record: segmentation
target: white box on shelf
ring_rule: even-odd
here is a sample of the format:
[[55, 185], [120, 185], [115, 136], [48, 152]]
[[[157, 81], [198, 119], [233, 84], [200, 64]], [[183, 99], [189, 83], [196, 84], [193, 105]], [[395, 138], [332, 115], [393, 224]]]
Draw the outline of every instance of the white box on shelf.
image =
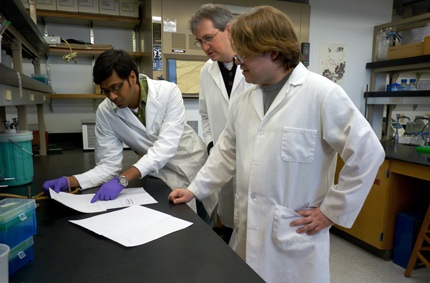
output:
[[78, 11], [81, 13], [86, 13], [99, 14], [100, 12], [99, 0], [78, 0]]
[[57, 0], [57, 10], [59, 11], [74, 12], [78, 12], [78, 0]]
[[50, 45], [61, 44], [61, 37], [59, 36], [44, 36], [45, 41]]
[[36, 9], [45, 10], [57, 10], [57, 0], [37, 0], [36, 3]]
[[120, 16], [131, 17], [139, 17], [139, 2], [136, 0], [120, 0]]
[[[93, 120], [81, 120], [82, 131], [83, 143], [83, 149], [86, 150], [94, 150], [95, 146], [95, 121]], [[125, 144], [123, 143], [123, 148], [130, 148]]]
[[119, 0], [100, 0], [100, 14], [109, 15], [118, 15], [119, 17]]

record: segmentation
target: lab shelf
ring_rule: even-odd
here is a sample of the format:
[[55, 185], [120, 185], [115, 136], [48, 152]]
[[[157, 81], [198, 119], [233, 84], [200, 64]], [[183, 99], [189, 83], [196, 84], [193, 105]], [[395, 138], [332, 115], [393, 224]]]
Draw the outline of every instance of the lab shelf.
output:
[[430, 66], [430, 55], [422, 55], [420, 56], [411, 57], [407, 58], [395, 59], [382, 61], [370, 62], [366, 64], [366, 68], [369, 69], [386, 69], [393, 68], [393, 70], [406, 69], [412, 68], [413, 69], [418, 69], [422, 67], [420, 66], [426, 67]]
[[20, 0], [9, 0], [7, 1], [0, 1], [0, 15], [11, 23], [3, 34], [1, 44], [2, 50], [6, 50], [13, 58], [13, 70], [0, 63], [0, 117], [4, 122], [6, 119], [6, 107], [15, 107], [20, 124], [20, 130], [28, 130], [27, 106], [31, 105], [35, 105], [37, 109], [38, 128], [40, 133], [40, 155], [46, 155], [45, 124], [44, 118], [43, 105], [47, 99], [47, 94], [52, 93], [52, 88], [23, 74], [23, 58], [30, 59], [34, 66], [34, 74], [41, 75], [40, 64], [40, 59], [47, 60], [48, 46], [37, 26], [29, 14]]
[[0, 14], [11, 22], [11, 26], [9, 26], [3, 35], [2, 46], [8, 45], [16, 39], [20, 40], [23, 45], [23, 56], [26, 58], [40, 58], [38, 57], [46, 58], [46, 54], [48, 51], [48, 46], [37, 26], [28, 15], [28, 13], [20, 1], [12, 0], [0, 1]]
[[382, 33], [387, 30], [400, 32], [409, 30], [414, 28], [423, 27], [430, 23], [430, 13], [425, 14], [380, 25], [374, 27], [374, 33], [373, 52], [372, 57], [373, 61], [366, 64], [366, 69], [370, 70], [370, 77], [369, 90], [364, 93], [366, 104], [366, 117], [380, 139], [385, 139], [389, 131], [389, 123], [383, 123], [384, 117], [386, 121], [391, 121], [392, 110], [398, 105], [412, 105], [415, 110], [418, 105], [430, 105], [430, 91], [411, 91], [389, 92], [384, 91], [387, 85], [397, 81], [400, 73], [415, 73], [415, 77], [419, 80], [423, 74], [430, 73], [430, 54], [426, 54], [418, 56], [387, 60], [377, 61], [380, 52], [380, 36], [386, 36]]
[[419, 105], [430, 104], [430, 90], [425, 90], [423, 91], [410, 91], [382, 92], [368, 92], [364, 94], [366, 101], [367, 105], [402, 105], [400, 104], [407, 105]]
[[139, 18], [113, 16], [96, 14], [90, 14], [78, 13], [55, 11], [51, 11], [37, 10], [36, 13], [37, 17], [44, 23], [48, 22], [53, 23], [74, 24], [99, 26], [133, 28], [137, 27], [141, 22]]

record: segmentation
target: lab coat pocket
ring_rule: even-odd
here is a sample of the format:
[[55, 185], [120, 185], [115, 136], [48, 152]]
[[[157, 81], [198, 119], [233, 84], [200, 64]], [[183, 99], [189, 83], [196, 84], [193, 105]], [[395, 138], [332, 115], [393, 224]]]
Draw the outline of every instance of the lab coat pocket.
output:
[[284, 161], [310, 163], [313, 162], [314, 158], [316, 143], [317, 134], [317, 130], [302, 129], [298, 128], [285, 127], [283, 128], [282, 141], [281, 157]]
[[304, 217], [289, 208], [278, 205], [276, 205], [274, 211], [273, 227], [272, 234], [272, 238], [276, 246], [281, 249], [285, 251], [302, 250], [311, 245], [312, 236], [305, 233], [299, 234], [295, 231], [299, 228], [298, 226], [292, 227], [290, 225], [291, 222], [299, 219]]

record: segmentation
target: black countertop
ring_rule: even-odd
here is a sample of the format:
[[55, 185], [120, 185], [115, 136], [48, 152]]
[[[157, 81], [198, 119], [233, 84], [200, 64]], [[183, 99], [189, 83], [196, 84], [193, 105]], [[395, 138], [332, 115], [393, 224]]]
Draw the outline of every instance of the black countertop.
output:
[[186, 205], [174, 205], [166, 199], [171, 189], [159, 179], [148, 177], [139, 182], [159, 203], [146, 206], [148, 207], [194, 223], [191, 226], [148, 243], [134, 247], [125, 247], [104, 237], [69, 222], [69, 220], [85, 219], [96, 214], [82, 214], [52, 200], [40, 201], [37, 210], [37, 217], [38, 233], [34, 237], [34, 260], [26, 265], [10, 278], [10, 283], [33, 282], [140, 282], [245, 282], [264, 282], [261, 278], [230, 248]]
[[416, 146], [410, 145], [399, 144], [395, 144], [393, 140], [388, 141], [381, 142], [384, 148], [386, 156], [386, 159], [390, 159], [395, 160], [402, 161], [425, 166], [430, 166], [430, 154], [428, 154], [416, 151]]
[[[21, 268], [9, 279], [11, 283], [34, 282], [113, 282], [200, 282], [264, 282], [218, 235], [185, 204], [175, 205], [168, 201], [167, 197], [171, 190], [163, 181], [152, 177], [147, 177], [130, 182], [131, 187], [141, 186], [159, 202], [146, 207], [192, 222], [192, 226], [139, 246], [128, 248], [68, 221], [82, 219], [96, 215], [78, 212], [50, 199], [40, 200], [36, 209], [37, 223], [37, 233], [34, 237], [34, 260]], [[16, 187], [0, 188], [0, 193], [8, 193], [26, 195], [29, 189], [34, 196], [40, 192], [44, 180], [68, 174], [76, 174], [92, 168], [94, 163], [94, 153], [73, 150], [51, 155], [34, 157], [34, 181], [29, 184]], [[132, 151], [126, 149], [123, 163], [133, 164], [137, 158]], [[95, 189], [83, 192], [93, 193]]]

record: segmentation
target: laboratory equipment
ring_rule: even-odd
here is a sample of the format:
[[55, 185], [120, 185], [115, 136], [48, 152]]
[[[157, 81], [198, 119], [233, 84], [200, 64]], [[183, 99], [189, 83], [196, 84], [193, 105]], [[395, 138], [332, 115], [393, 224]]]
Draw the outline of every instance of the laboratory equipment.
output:
[[2, 185], [15, 186], [26, 184], [32, 182], [34, 174], [32, 146], [31, 142], [33, 138], [33, 135], [31, 131], [16, 131], [16, 133], [0, 133], [0, 177], [5, 178], [15, 178], [13, 179], [3, 180]]

